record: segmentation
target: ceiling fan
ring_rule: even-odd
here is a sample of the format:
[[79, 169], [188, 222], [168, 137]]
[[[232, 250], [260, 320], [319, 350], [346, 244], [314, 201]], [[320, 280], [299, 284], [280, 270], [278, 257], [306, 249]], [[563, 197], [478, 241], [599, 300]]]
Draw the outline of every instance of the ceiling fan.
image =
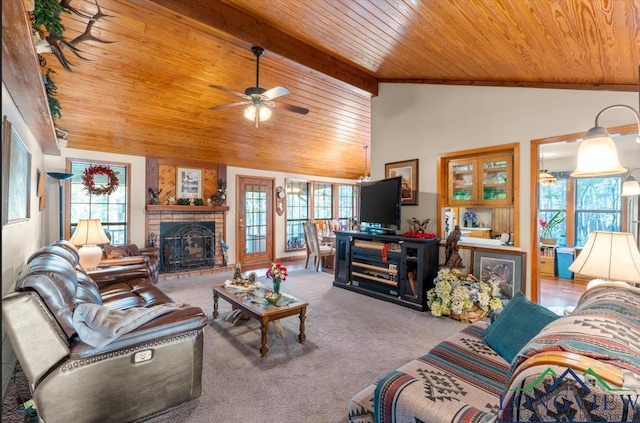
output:
[[264, 52], [264, 48], [253, 46], [251, 50], [256, 57], [256, 86], [246, 88], [244, 94], [221, 86], [212, 84], [210, 87], [230, 93], [243, 98], [245, 100], [217, 106], [211, 107], [211, 111], [231, 107], [250, 105], [245, 110], [244, 114], [245, 118], [254, 121], [257, 129], [259, 125], [259, 122], [268, 120], [271, 115], [271, 108], [277, 108], [301, 114], [306, 114], [310, 111], [305, 108], [281, 102], [274, 101], [274, 99], [290, 93], [287, 88], [280, 86], [267, 90], [259, 86], [259, 61]]

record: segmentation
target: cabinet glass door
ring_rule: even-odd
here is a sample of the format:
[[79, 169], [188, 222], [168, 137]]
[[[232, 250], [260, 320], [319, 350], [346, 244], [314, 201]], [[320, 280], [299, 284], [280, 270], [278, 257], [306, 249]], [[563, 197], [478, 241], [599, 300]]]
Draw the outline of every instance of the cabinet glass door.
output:
[[482, 188], [480, 202], [482, 203], [507, 204], [512, 202], [510, 189], [511, 169], [511, 161], [509, 156], [497, 156], [481, 160], [482, 174]]
[[450, 169], [449, 180], [451, 184], [450, 188], [450, 202], [453, 204], [472, 204], [475, 202], [474, 189], [474, 181], [475, 161], [456, 161], [450, 161]]

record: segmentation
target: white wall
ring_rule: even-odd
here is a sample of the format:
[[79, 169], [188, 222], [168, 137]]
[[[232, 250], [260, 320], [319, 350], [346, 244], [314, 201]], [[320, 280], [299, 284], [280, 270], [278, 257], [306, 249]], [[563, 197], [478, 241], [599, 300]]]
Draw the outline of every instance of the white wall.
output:
[[[39, 210], [39, 202], [36, 195], [37, 189], [37, 170], [43, 168], [43, 152], [24, 120], [3, 83], [2, 88], [2, 112], [15, 129], [17, 133], [25, 144], [31, 154], [30, 185], [30, 220], [7, 225], [2, 228], [2, 297], [13, 291], [18, 272], [29, 256], [38, 248], [43, 246], [41, 226], [44, 216]], [[12, 372], [11, 367], [16, 360], [3, 326], [2, 331], [2, 391], [3, 395]]]
[[[530, 189], [530, 140], [585, 131], [592, 127], [597, 113], [605, 107], [615, 104], [624, 104], [637, 108], [638, 93], [539, 89], [407, 84], [381, 84], [378, 97], [372, 99], [372, 165], [371, 169], [372, 179], [384, 178], [384, 163], [419, 158], [419, 206], [403, 206], [403, 221], [411, 217], [437, 219], [436, 202], [437, 185], [436, 160], [438, 154], [514, 142], [520, 142], [520, 224], [519, 228], [521, 247], [528, 251], [531, 235], [529, 231], [531, 194]], [[600, 125], [606, 127], [636, 123], [631, 114], [621, 110], [608, 112], [600, 117]], [[529, 251], [526, 280], [530, 281], [531, 255]]]

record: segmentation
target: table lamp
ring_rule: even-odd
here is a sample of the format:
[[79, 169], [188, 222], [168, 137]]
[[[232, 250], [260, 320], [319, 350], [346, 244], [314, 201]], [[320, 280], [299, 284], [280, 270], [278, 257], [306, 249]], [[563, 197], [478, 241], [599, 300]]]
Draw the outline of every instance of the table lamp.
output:
[[80, 265], [86, 270], [95, 269], [98, 265], [102, 256], [102, 248], [98, 245], [111, 243], [102, 226], [100, 219], [79, 219], [77, 226], [69, 241], [76, 246], [81, 246], [78, 252]]
[[592, 231], [589, 235], [585, 246], [579, 255], [569, 267], [570, 271], [586, 276], [614, 281], [622, 281], [632, 283], [640, 283], [640, 252], [636, 244], [633, 234], [621, 232]]

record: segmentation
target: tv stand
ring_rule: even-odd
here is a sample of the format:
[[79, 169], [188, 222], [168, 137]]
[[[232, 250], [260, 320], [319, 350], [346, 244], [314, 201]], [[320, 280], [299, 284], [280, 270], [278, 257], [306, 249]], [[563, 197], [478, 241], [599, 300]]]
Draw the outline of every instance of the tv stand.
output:
[[336, 258], [334, 286], [346, 289], [422, 311], [427, 309], [426, 292], [435, 285], [433, 281], [437, 275], [440, 238], [426, 239], [407, 238], [401, 236], [349, 231], [337, 231], [336, 236]]

